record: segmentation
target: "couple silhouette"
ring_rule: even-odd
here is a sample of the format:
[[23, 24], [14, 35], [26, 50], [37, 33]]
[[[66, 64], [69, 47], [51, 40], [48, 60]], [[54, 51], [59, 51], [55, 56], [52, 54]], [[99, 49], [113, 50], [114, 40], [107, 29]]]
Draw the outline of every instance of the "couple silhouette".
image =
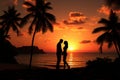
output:
[[67, 62], [66, 60], [67, 58], [67, 53], [68, 45], [68, 41], [64, 41], [64, 46], [62, 51], [62, 46], [61, 45], [63, 42], [63, 38], [62, 40], [61, 38], [57, 44], [57, 49], [56, 54], [57, 58], [56, 69], [60, 69], [61, 56], [63, 55], [64, 69], [67, 67], [69, 70], [70, 68], [70, 67]]

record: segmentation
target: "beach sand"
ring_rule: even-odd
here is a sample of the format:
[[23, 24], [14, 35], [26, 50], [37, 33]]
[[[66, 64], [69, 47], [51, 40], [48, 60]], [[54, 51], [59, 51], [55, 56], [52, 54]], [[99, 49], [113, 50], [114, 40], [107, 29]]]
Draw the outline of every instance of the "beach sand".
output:
[[50, 69], [42, 67], [32, 67], [31, 71], [30, 69], [29, 71], [28, 66], [20, 64], [0, 64], [0, 80], [120, 80], [120, 77], [119, 70], [116, 71], [110, 70], [112, 68], [109, 68], [106, 70], [102, 68], [100, 69], [98, 69], [94, 68], [96, 69], [90, 68], [92, 69], [84, 67], [79, 68], [65, 69], [55, 70], [57, 69]]
[[2, 79], [3, 80], [14, 80], [12, 79], [17, 80], [74, 80], [78, 79], [79, 76], [78, 75], [82, 70], [82, 68], [70, 69], [64, 69], [66, 70], [62, 69], [58, 70], [54, 69], [50, 69], [42, 67], [33, 67], [31, 68], [33, 69], [29, 70], [27, 65], [15, 64], [0, 64], [0, 80]]

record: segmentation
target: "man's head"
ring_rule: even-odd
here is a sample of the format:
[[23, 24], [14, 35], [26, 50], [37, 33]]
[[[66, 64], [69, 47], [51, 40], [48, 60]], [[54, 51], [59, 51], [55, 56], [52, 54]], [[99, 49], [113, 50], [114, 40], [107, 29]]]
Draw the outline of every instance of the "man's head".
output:
[[60, 43], [64, 42], [63, 41], [63, 39], [60, 39]]

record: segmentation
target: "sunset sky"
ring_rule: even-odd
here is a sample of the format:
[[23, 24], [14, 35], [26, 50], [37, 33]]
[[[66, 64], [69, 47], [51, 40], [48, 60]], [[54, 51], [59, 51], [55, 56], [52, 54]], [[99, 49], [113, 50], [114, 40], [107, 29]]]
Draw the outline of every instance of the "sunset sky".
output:
[[[110, 0], [45, 0], [52, 3], [53, 10], [51, 11], [50, 12], [56, 16], [56, 18], [57, 24], [54, 24], [54, 32], [47, 31], [47, 33], [43, 34], [40, 32], [36, 34], [35, 41], [35, 45], [42, 49], [46, 52], [51, 52], [49, 51], [55, 52], [56, 48], [56, 45], [60, 38], [64, 39], [62, 40], [67, 40], [69, 45], [69, 51], [71, 50], [75, 51], [86, 52], [90, 51], [91, 52], [98, 51], [99, 45], [98, 46], [96, 42], [95, 44], [95, 40], [100, 33], [98, 34], [92, 34], [93, 29], [101, 25], [97, 23], [102, 17], [107, 18], [109, 13], [109, 9], [112, 8], [116, 10], [119, 13], [120, 6], [119, 6], [117, 1], [119, 1], [120, 2], [119, 0], [114, 0], [113, 2], [106, 2]], [[22, 29], [21, 30], [23, 36], [17, 37], [16, 34], [11, 31], [9, 34], [11, 35], [11, 39], [10, 40], [14, 46], [15, 45], [17, 47], [29, 45], [31, 45], [31, 43], [32, 35], [30, 35], [26, 32], [28, 32], [29, 23]], [[0, 0], [0, 15], [2, 15], [2, 10], [7, 10], [8, 6], [13, 4], [15, 5], [17, 10], [22, 14], [21, 17], [22, 17], [27, 13], [25, 8], [22, 5], [24, 1], [25, 0]], [[105, 46], [104, 50], [107, 51], [107, 49]], [[27, 1], [31, 1], [33, 0], [29, 0]], [[114, 2], [115, 1], [117, 2]]]

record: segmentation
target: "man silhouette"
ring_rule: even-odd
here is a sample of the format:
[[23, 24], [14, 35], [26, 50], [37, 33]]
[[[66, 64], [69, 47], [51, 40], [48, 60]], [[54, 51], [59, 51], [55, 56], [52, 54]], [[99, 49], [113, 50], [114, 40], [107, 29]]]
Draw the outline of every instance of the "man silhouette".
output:
[[63, 39], [60, 39], [59, 42], [58, 41], [56, 48], [57, 46], [56, 54], [57, 58], [56, 69], [59, 69], [60, 65], [59, 67], [60, 64], [62, 51], [61, 44], [63, 41]]

